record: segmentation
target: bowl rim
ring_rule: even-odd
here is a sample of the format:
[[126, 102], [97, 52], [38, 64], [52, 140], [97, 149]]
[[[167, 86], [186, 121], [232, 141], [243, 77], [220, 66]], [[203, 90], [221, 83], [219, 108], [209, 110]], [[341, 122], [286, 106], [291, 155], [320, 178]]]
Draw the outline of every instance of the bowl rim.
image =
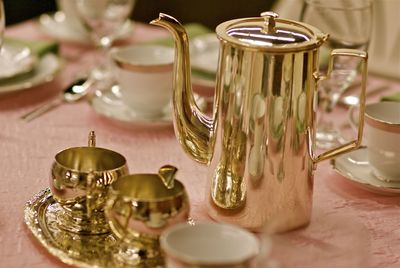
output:
[[[259, 240], [256, 235], [247, 230], [235, 225], [226, 223], [210, 222], [202, 222], [196, 223], [193, 225], [188, 225], [187, 223], [179, 224], [173, 226], [169, 228], [161, 234], [160, 239], [160, 246], [163, 252], [166, 254], [167, 258], [171, 258], [177, 261], [185, 264], [196, 265], [234, 265], [248, 262], [257, 256], [260, 252], [260, 248], [261, 244]], [[238, 234], [244, 235], [250, 240], [254, 243], [254, 248], [248, 251], [250, 252], [244, 256], [235, 256], [229, 260], [218, 260], [202, 259], [198, 257], [182, 253], [175, 249], [171, 247], [167, 240], [170, 235], [178, 232], [183, 229], [196, 228], [196, 226], [209, 226], [213, 228], [219, 228], [220, 230], [227, 229], [234, 231], [233, 233]]]

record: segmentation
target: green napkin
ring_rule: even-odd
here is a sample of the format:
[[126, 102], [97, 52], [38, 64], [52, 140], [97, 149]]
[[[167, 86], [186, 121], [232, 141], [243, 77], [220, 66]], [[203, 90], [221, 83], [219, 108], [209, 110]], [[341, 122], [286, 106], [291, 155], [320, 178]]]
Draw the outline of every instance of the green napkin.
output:
[[[188, 23], [190, 24], [185, 24], [184, 27], [189, 37], [189, 41], [196, 37], [207, 34], [212, 33], [210, 29], [206, 27], [201, 24], [195, 23]], [[192, 73], [194, 76], [208, 80], [215, 80], [215, 78], [216, 74], [214, 73], [207, 72], [207, 71], [194, 68], [192, 68]], [[157, 39], [145, 42], [149, 44], [154, 44], [168, 46], [172, 47], [174, 44], [172, 37], [167, 37], [165, 38]]]
[[59, 49], [59, 47], [58, 43], [54, 41], [30, 40], [21, 39], [8, 37], [5, 37], [4, 40], [5, 43], [12, 44], [29, 47], [33, 53], [34, 53], [40, 57], [48, 53], [53, 53], [57, 54]]
[[381, 101], [395, 101], [400, 102], [400, 93], [396, 93], [391, 95], [381, 97]]

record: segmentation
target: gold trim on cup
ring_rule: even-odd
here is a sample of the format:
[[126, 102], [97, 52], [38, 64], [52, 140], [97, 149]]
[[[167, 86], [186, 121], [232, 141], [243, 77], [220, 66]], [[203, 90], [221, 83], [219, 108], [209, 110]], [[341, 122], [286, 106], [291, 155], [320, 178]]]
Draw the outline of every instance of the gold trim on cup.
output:
[[115, 64], [120, 68], [124, 70], [138, 72], [155, 73], [172, 71], [173, 69], [173, 63], [164, 64], [152, 65], [143, 65], [137, 64], [139, 65], [134, 65], [129, 63], [120, 61], [116, 59], [115, 60]]
[[398, 123], [393, 123], [383, 120], [378, 119], [371, 116], [367, 114], [365, 114], [365, 122], [370, 126], [374, 128], [379, 129], [383, 131], [394, 133], [400, 133], [400, 124]]

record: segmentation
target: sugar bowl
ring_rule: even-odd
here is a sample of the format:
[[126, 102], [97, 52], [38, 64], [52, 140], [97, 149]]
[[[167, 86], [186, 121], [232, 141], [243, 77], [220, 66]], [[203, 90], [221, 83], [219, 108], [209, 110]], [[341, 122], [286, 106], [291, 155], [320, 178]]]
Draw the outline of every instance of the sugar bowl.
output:
[[104, 215], [104, 207], [106, 199], [107, 189], [111, 183], [115, 182], [120, 176], [128, 174], [128, 169], [125, 157], [118, 153], [108, 149], [96, 147], [95, 135], [93, 131], [89, 135], [89, 139], [88, 146], [68, 148], [56, 154], [51, 170], [50, 189], [53, 195], [54, 200], [61, 206], [57, 219], [59, 224], [62, 229], [76, 233], [92, 235], [93, 234], [101, 234], [109, 232], [110, 230]]
[[110, 227], [113, 232], [120, 240], [119, 250], [114, 255], [115, 259], [120, 263], [131, 265], [143, 265], [149, 267], [163, 266], [164, 261], [159, 246], [159, 236], [167, 227], [179, 223], [187, 222], [190, 208], [187, 194], [184, 185], [174, 177], [178, 169], [170, 165], [165, 165], [160, 168], [157, 174], [135, 174], [123, 176], [110, 185], [105, 211]]

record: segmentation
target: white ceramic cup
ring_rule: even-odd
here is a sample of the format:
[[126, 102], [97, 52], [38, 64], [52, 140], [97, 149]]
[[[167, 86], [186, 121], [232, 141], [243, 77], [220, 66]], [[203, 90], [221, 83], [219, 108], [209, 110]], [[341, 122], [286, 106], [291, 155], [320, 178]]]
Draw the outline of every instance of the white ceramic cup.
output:
[[400, 103], [396, 102], [378, 102], [380, 103], [367, 104], [365, 110], [365, 121], [364, 130], [368, 155], [368, 160], [372, 167], [374, 175], [378, 178], [385, 181], [400, 181]]
[[255, 267], [256, 263], [256, 257], [259, 253], [260, 247], [258, 238], [253, 234], [236, 226], [226, 224], [210, 222], [211, 223], [196, 223], [195, 225], [181, 224], [176, 225], [166, 230], [160, 237], [160, 246], [166, 257], [166, 264], [168, 268], [199, 267], [205, 268], [216, 267], [242, 268]]
[[111, 57], [114, 64], [114, 74], [116, 79], [119, 84], [122, 101], [138, 116], [149, 119], [161, 117], [169, 107], [172, 96], [174, 49], [168, 47], [156, 45], [130, 45], [130, 46], [115, 48], [111, 50]]

